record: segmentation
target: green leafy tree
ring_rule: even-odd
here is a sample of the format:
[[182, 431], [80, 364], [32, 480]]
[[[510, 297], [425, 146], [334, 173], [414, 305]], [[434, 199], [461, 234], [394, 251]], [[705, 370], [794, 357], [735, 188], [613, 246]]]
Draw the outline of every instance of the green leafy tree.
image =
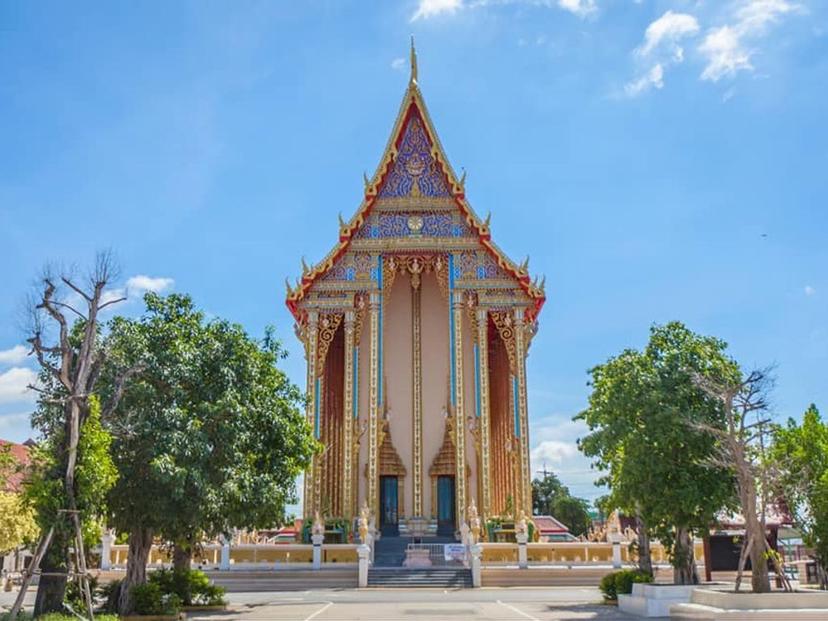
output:
[[591, 519], [589, 513], [589, 504], [586, 500], [572, 496], [569, 490], [554, 473], [544, 473], [543, 478], [535, 478], [532, 483], [533, 512], [539, 515], [551, 515], [566, 525], [574, 536], [578, 536], [586, 533], [591, 525]]
[[[132, 609], [131, 588], [146, 581], [145, 566], [154, 537], [173, 544], [177, 568], [184, 568], [201, 540], [229, 533], [235, 528], [260, 528], [282, 523], [285, 505], [295, 501], [295, 477], [306, 468], [317, 445], [302, 413], [303, 395], [277, 366], [285, 354], [269, 329], [261, 343], [249, 337], [240, 326], [219, 320], [207, 321], [186, 295], [145, 295], [146, 312], [138, 319], [117, 318], [110, 324], [107, 344], [117, 368], [141, 363], [143, 370], [126, 388], [108, 423], [115, 433], [115, 453], [120, 479], [109, 497], [115, 528], [129, 533], [128, 569], [118, 604], [123, 613]], [[101, 382], [111, 392], [116, 390], [105, 370]]]
[[[80, 429], [75, 476], [75, 502], [79, 515], [86, 552], [99, 543], [107, 510], [106, 499], [118, 476], [111, 454], [112, 436], [102, 427], [99, 399], [93, 395], [88, 398], [84, 421]], [[67, 504], [62, 474], [65, 464], [61, 458], [60, 447], [64, 445], [63, 435], [57, 432], [32, 449], [32, 465], [25, 486], [24, 494], [28, 505], [34, 510], [38, 527], [42, 532], [54, 526], [53, 542], [48, 554], [55, 556], [61, 554], [74, 538], [74, 528], [72, 523], [62, 511]], [[54, 564], [65, 563], [65, 559], [53, 558]]]
[[828, 491], [828, 425], [822, 419], [815, 405], [811, 404], [799, 425], [791, 418], [785, 427], [776, 428], [772, 453], [775, 462], [781, 471], [780, 482], [781, 493], [793, 515], [797, 525], [801, 529], [805, 543], [813, 549], [822, 589], [828, 588]]
[[717, 378], [737, 377], [738, 366], [725, 355], [726, 344], [718, 339], [695, 334], [678, 321], [651, 328], [648, 346], [641, 352], [629, 349], [591, 370], [591, 392], [588, 408], [575, 418], [588, 424], [590, 433], [579, 441], [580, 448], [606, 474], [597, 482], [609, 486], [611, 505], [640, 518], [648, 532], [659, 538], [671, 552], [675, 583], [682, 584], [699, 582], [693, 555], [693, 532], [707, 529], [719, 511], [732, 504], [734, 496], [733, 476], [729, 469], [712, 463], [717, 441], [714, 435], [699, 428], [698, 423], [715, 426], [722, 425], [722, 405], [698, 387], [693, 379], [698, 375]]

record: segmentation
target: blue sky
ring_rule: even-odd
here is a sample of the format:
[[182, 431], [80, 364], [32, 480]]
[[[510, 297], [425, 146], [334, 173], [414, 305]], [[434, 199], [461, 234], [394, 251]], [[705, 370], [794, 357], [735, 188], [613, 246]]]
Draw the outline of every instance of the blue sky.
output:
[[744, 366], [777, 364], [776, 411], [780, 417], [798, 416], [812, 400], [828, 409], [828, 214], [828, 131], [825, 96], [828, 79], [828, 4], [814, 0], [535, 0], [417, 0], [328, 2], [2, 2], [0, 15], [0, 437], [24, 440], [32, 398], [21, 393], [34, 367], [24, 356], [20, 311], [28, 287], [47, 260], [86, 266], [97, 249], [113, 248], [132, 297], [120, 312], [139, 312], [138, 294], [145, 289], [188, 292], [206, 311], [241, 323], [257, 336], [273, 322], [292, 353], [286, 366], [297, 384], [303, 381], [302, 358], [284, 302], [284, 277], [299, 274], [301, 256], [318, 261], [336, 240], [338, 211], [350, 216], [360, 202], [363, 171], [374, 172], [408, 80], [408, 36], [417, 36], [420, 85], [451, 162], [468, 173], [467, 195], [478, 213], [492, 212], [493, 237], [515, 260], [531, 254], [530, 270], [547, 276], [548, 299], [529, 360], [530, 410], [535, 466], [555, 468], [576, 493], [592, 498], [599, 493], [573, 442], [584, 431], [570, 420], [587, 402], [586, 370], [627, 346], [642, 346], [651, 323], [679, 319], [698, 331], [721, 336]]

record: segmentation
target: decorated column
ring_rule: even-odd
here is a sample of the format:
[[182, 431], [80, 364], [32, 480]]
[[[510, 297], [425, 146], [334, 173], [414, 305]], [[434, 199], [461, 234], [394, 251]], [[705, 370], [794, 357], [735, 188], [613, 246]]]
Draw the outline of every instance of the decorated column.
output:
[[465, 434], [466, 430], [463, 377], [463, 344], [462, 331], [464, 304], [462, 293], [455, 290], [454, 285], [454, 256], [449, 254], [449, 271], [450, 327], [450, 382], [454, 421], [455, 467], [455, 481], [456, 519], [461, 522], [466, 511], [466, 477]]
[[477, 476], [482, 480], [480, 501], [484, 521], [491, 516], [491, 488], [490, 415], [489, 380], [488, 327], [488, 310], [484, 307], [477, 307], [476, 312], [476, 324], [477, 328], [475, 360], [476, 370], [476, 386], [477, 412], [480, 435], [480, 471]]
[[[308, 313], [305, 336], [306, 342], [307, 374], [307, 394], [306, 419], [313, 429], [314, 437], [319, 439], [318, 400], [317, 356], [318, 344], [318, 312], [312, 309]], [[305, 517], [312, 517], [317, 509], [315, 505], [314, 480], [320, 456], [314, 454], [309, 469], [305, 472], [304, 487], [304, 497]]]
[[412, 287], [411, 297], [412, 311], [412, 369], [413, 373], [412, 396], [413, 466], [413, 516], [423, 517], [423, 500], [422, 496], [423, 472], [423, 418], [422, 387], [422, 353], [421, 330], [421, 294], [419, 273], [412, 273], [411, 283]]
[[514, 310], [515, 328], [515, 376], [517, 388], [515, 397], [518, 412], [519, 432], [519, 451], [520, 491], [523, 511], [528, 515], [532, 515], [532, 504], [528, 428], [528, 415], [526, 381], [526, 326], [524, 322], [524, 309], [517, 306]]
[[342, 509], [344, 519], [349, 520], [354, 516], [353, 481], [353, 434], [354, 420], [353, 416], [354, 404], [354, 367], [355, 349], [354, 345], [355, 329], [354, 323], [355, 315], [354, 310], [345, 312], [344, 323], [344, 358], [343, 419], [344, 423], [342, 440], [344, 444], [343, 457], [343, 479], [342, 483], [343, 497]]
[[[382, 294], [381, 289], [370, 293], [368, 314], [370, 337], [369, 368], [369, 410], [368, 439], [368, 459], [366, 497], [367, 502], [374, 517], [379, 516], [378, 444], [379, 422], [381, 411], [382, 386], [381, 373], [382, 337], [381, 328]], [[381, 284], [381, 270], [379, 278]]]

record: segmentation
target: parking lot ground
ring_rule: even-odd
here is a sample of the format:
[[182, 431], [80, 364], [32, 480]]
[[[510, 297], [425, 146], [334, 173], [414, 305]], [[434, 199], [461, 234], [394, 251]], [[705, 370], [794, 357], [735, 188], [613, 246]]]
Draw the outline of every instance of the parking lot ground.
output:
[[616, 607], [602, 604], [599, 590], [592, 588], [483, 589], [438, 590], [408, 589], [332, 590], [282, 593], [229, 593], [231, 607], [227, 611], [187, 615], [194, 621], [266, 620], [271, 621], [347, 621], [355, 620], [376, 621], [418, 620], [509, 621], [589, 621], [612, 621], [631, 620], [636, 618], [619, 612]]

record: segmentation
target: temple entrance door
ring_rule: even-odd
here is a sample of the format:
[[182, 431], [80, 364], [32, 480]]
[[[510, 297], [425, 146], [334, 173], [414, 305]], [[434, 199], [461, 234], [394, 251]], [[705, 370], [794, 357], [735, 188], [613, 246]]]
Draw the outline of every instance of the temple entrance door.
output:
[[438, 526], [438, 534], [451, 536], [454, 535], [456, 526], [455, 505], [455, 481], [453, 476], [444, 476], [440, 475], [437, 481], [437, 504]]
[[388, 536], [399, 536], [398, 521], [398, 478], [395, 476], [380, 476], [380, 529], [383, 535]]

